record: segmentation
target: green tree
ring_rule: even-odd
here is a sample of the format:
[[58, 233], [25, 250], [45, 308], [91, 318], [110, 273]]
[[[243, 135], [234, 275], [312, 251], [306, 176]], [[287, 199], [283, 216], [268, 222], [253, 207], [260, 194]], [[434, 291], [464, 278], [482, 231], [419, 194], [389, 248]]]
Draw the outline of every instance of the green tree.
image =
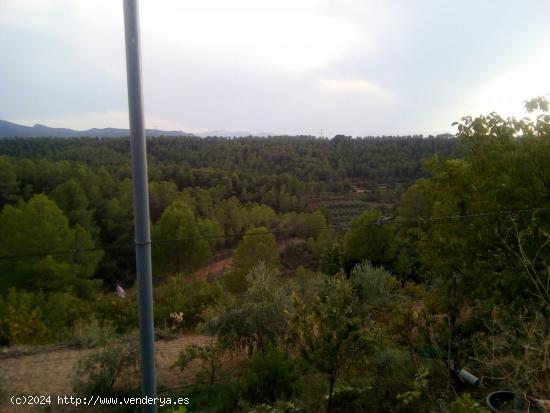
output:
[[251, 224], [255, 226], [260, 226], [273, 227], [277, 223], [278, 219], [277, 215], [274, 210], [270, 206], [258, 204], [254, 204], [248, 208], [248, 212]]
[[94, 211], [90, 208], [89, 201], [86, 194], [77, 180], [73, 178], [59, 185], [49, 194], [49, 198], [55, 201], [58, 206], [69, 219], [70, 226], [78, 224], [89, 232], [93, 236], [98, 235], [99, 229], [94, 221]]
[[234, 271], [240, 274], [247, 274], [258, 262], [263, 262], [268, 265], [278, 267], [279, 263], [279, 258], [276, 241], [273, 234], [269, 234], [267, 228], [263, 227], [258, 227], [250, 229], [240, 242], [233, 256], [233, 265]]
[[329, 386], [327, 406], [327, 412], [331, 411], [333, 393], [335, 384], [342, 371], [354, 364], [359, 364], [364, 357], [366, 350], [364, 336], [365, 321], [359, 310], [359, 304], [350, 281], [343, 277], [337, 276], [327, 280], [324, 288], [320, 293], [315, 303], [308, 306], [294, 295], [295, 314], [289, 319], [289, 327], [300, 351], [306, 362], [326, 376]]
[[151, 182], [149, 186], [149, 196], [150, 216], [152, 221], [156, 222], [169, 205], [170, 205], [176, 200], [178, 193], [176, 184], [172, 182], [161, 181], [159, 182]]
[[389, 225], [380, 225], [381, 216], [379, 211], [375, 210], [370, 210], [365, 212], [358, 218], [351, 223], [351, 227], [346, 234], [344, 242], [344, 257], [348, 263], [353, 265], [367, 259], [374, 265], [387, 265], [395, 258], [395, 248], [393, 231]]
[[287, 287], [281, 281], [276, 270], [263, 263], [258, 263], [246, 276], [247, 289], [242, 296], [232, 294], [219, 304], [207, 326], [210, 332], [217, 335], [219, 340], [226, 342], [232, 341], [232, 348], [246, 349], [251, 353], [256, 350], [262, 352], [270, 345], [276, 345], [283, 336], [286, 330], [286, 311], [290, 310], [290, 305]]
[[226, 343], [212, 339], [208, 345], [204, 346], [200, 346], [193, 344], [189, 345], [181, 351], [175, 364], [180, 370], [185, 371], [189, 364], [194, 360], [199, 360], [201, 364], [201, 369], [197, 374], [197, 380], [202, 380], [206, 378], [208, 381], [208, 392], [206, 404], [206, 408], [208, 408], [210, 403], [211, 397], [217, 374], [222, 364], [222, 358], [228, 350]]
[[6, 159], [0, 156], [0, 208], [6, 203], [12, 203], [17, 201], [20, 197], [20, 191], [19, 186], [20, 184], [17, 178], [16, 171], [12, 164]]
[[362, 304], [366, 306], [370, 309], [378, 309], [390, 305], [395, 299], [400, 286], [398, 281], [386, 270], [382, 267], [375, 267], [367, 261], [355, 266], [351, 273], [351, 280], [355, 290]]
[[[89, 233], [78, 224], [73, 227], [69, 227], [69, 222], [57, 205], [45, 195], [36, 195], [28, 201], [19, 203], [17, 206], [5, 205], [0, 214], [0, 255], [12, 256], [25, 255], [25, 258], [0, 261], [0, 285], [4, 288], [15, 287], [19, 289], [74, 292], [81, 296], [89, 295], [101, 282], [92, 279], [102, 255], [101, 250], [95, 251], [77, 252], [77, 250], [94, 248], [94, 243]], [[76, 251], [73, 253], [56, 254], [65, 251]]]
[[210, 255], [210, 247], [207, 239], [201, 238], [200, 225], [188, 204], [183, 200], [175, 200], [165, 211], [153, 229], [154, 258], [157, 269], [163, 272], [181, 272], [192, 271], [204, 263]]

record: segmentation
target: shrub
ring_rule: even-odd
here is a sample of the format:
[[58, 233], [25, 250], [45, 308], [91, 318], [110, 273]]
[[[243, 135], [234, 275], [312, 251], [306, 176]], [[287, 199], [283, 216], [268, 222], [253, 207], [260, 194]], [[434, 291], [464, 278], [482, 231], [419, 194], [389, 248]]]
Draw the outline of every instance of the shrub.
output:
[[190, 401], [188, 409], [193, 412], [224, 413], [241, 411], [240, 404], [239, 393], [240, 389], [238, 385], [235, 381], [225, 381], [216, 383], [214, 390], [211, 395], [211, 399], [208, 403], [208, 385], [195, 385], [186, 391], [184, 397], [189, 397]]
[[101, 322], [94, 316], [88, 320], [78, 320], [75, 324], [71, 344], [77, 347], [84, 348], [91, 348], [104, 345], [113, 340], [116, 336], [115, 325], [110, 321]]
[[108, 322], [112, 322], [117, 334], [122, 334], [133, 330], [138, 327], [138, 313], [136, 292], [135, 288], [127, 291], [126, 297], [122, 298], [113, 293], [101, 294], [96, 295], [93, 304], [93, 311], [100, 322], [104, 323]]
[[37, 309], [35, 297], [32, 293], [20, 292], [11, 287], [6, 297], [0, 297], [0, 342], [7, 345], [22, 344], [38, 344], [46, 341], [47, 331], [47, 327], [41, 319], [41, 313], [38, 307]]
[[56, 342], [64, 340], [71, 337], [75, 321], [88, 316], [89, 312], [86, 302], [76, 297], [69, 293], [55, 293], [46, 295], [39, 294], [37, 298], [39, 308], [41, 309], [42, 319], [48, 329], [47, 342]]
[[353, 268], [351, 275], [353, 285], [361, 301], [369, 307], [377, 308], [385, 306], [389, 304], [394, 300], [399, 289], [399, 283], [391, 274], [382, 267], [375, 267], [366, 260]]
[[132, 371], [137, 368], [138, 358], [138, 346], [135, 338], [116, 341], [95, 351], [85, 359], [79, 361], [73, 384], [73, 388], [76, 393], [86, 395], [106, 395], [112, 393], [114, 384], [124, 371]]
[[291, 244], [282, 252], [281, 257], [281, 261], [286, 273], [291, 273], [295, 270], [300, 266], [303, 266], [309, 268], [314, 268], [314, 259], [306, 243], [301, 243], [297, 244]]
[[289, 402], [280, 403], [275, 406], [273, 406], [266, 404], [260, 404], [253, 407], [246, 413], [303, 413], [304, 411], [303, 409], [296, 407], [293, 403]]
[[290, 310], [290, 305], [287, 288], [278, 277], [277, 271], [263, 263], [258, 263], [246, 276], [248, 288], [241, 296], [230, 295], [214, 309], [214, 316], [209, 319], [206, 327], [209, 332], [216, 335], [218, 339], [226, 341], [230, 336], [233, 340], [232, 349], [246, 349], [250, 352], [256, 350], [261, 351], [269, 344], [275, 344], [284, 336], [286, 329], [286, 311]]
[[62, 340], [70, 336], [74, 320], [81, 318], [86, 311], [83, 301], [68, 293], [58, 293], [46, 294], [41, 292], [35, 293], [21, 291], [11, 288], [5, 297], [0, 297], [0, 343], [8, 345], [21, 344], [42, 344]]
[[190, 345], [180, 352], [175, 365], [183, 371], [186, 369], [190, 362], [197, 360], [201, 363], [201, 367], [197, 374], [196, 379], [201, 380], [206, 379], [208, 383], [208, 392], [206, 402], [206, 406], [208, 407], [210, 403], [213, 389], [216, 379], [216, 375], [222, 364], [222, 358], [227, 350], [227, 346], [222, 342], [213, 340], [210, 344], [206, 346]]
[[463, 394], [450, 405], [446, 413], [489, 413], [488, 409], [482, 407], [467, 394]]
[[[204, 321], [203, 314], [208, 307], [213, 304], [220, 292], [219, 287], [215, 284], [211, 284], [205, 281], [190, 281], [181, 275], [170, 278], [162, 285], [154, 289], [154, 308], [155, 326], [160, 327], [183, 330], [195, 328], [200, 322]], [[182, 312], [181, 322], [174, 323], [171, 314]]]
[[273, 402], [278, 399], [288, 399], [300, 393], [300, 384], [299, 375], [294, 360], [285, 352], [282, 349], [276, 348], [254, 355], [248, 363], [246, 371], [242, 378], [242, 394], [245, 399], [253, 403], [268, 402]]

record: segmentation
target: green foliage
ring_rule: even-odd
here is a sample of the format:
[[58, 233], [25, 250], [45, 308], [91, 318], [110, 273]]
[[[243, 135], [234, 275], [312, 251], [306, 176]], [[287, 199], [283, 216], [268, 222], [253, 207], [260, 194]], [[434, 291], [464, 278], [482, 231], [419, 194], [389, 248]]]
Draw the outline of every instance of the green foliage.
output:
[[487, 321], [485, 326], [473, 336], [470, 342], [474, 350], [472, 359], [476, 360], [476, 372], [487, 379], [537, 399], [548, 399], [550, 395], [550, 365], [547, 355], [548, 349], [550, 349], [550, 331], [548, 327], [548, 318], [544, 314], [544, 310], [531, 314], [525, 311], [519, 312], [504, 308], [495, 308], [492, 313], [492, 319]]
[[107, 345], [108, 343], [116, 338], [116, 332], [113, 323], [109, 320], [102, 323], [93, 316], [89, 319], [85, 319], [77, 320], [73, 329], [73, 335], [70, 341], [71, 345], [81, 348], [92, 348]]
[[191, 271], [197, 268], [204, 263], [211, 253], [208, 241], [200, 238], [201, 232], [200, 233], [201, 226], [189, 205], [183, 200], [177, 200], [166, 209], [159, 220], [153, 228], [153, 240], [166, 240], [161, 243], [154, 244], [153, 255], [155, 266], [160, 272], [173, 272], [177, 273]]
[[295, 406], [292, 402], [285, 402], [283, 403], [279, 403], [278, 402], [276, 406], [272, 406], [268, 404], [263, 403], [255, 406], [248, 410], [247, 409], [247, 413], [303, 413], [304, 410]]
[[429, 374], [429, 369], [423, 369], [419, 371], [415, 376], [412, 389], [402, 393], [398, 394], [396, 398], [402, 401], [403, 404], [407, 406], [411, 405], [420, 399], [425, 391], [428, 385], [427, 378]]
[[[155, 325], [159, 328], [169, 328], [174, 331], [185, 331], [194, 328], [200, 323], [204, 321], [205, 313], [208, 307], [216, 302], [221, 292], [217, 284], [211, 284], [205, 281], [194, 280], [190, 280], [181, 275], [170, 277], [170, 278], [154, 289], [154, 309]], [[182, 318], [180, 322], [176, 322], [170, 315], [174, 313], [181, 313]]]
[[139, 347], [135, 338], [131, 339], [126, 338], [118, 341], [109, 343], [109, 345], [94, 351], [87, 357], [79, 361], [73, 381], [73, 389], [75, 393], [89, 396], [92, 395], [108, 395], [113, 393], [113, 388], [117, 380], [121, 378], [123, 374], [128, 374], [137, 369], [138, 353]]
[[149, 191], [150, 218], [152, 222], [156, 222], [161, 217], [163, 212], [175, 201], [178, 195], [178, 189], [176, 183], [165, 181], [161, 181], [157, 182], [151, 182], [148, 187]]
[[[0, 255], [42, 254], [52, 252], [93, 248], [94, 243], [89, 233], [78, 224], [71, 228], [68, 220], [54, 202], [50, 200], [44, 195], [36, 195], [27, 202], [22, 202], [16, 206], [6, 205], [0, 214], [0, 231], [3, 235], [0, 241]], [[49, 255], [12, 260], [1, 260], [0, 265], [0, 286], [5, 290], [10, 287], [33, 290], [73, 292], [81, 296], [88, 296], [98, 287], [99, 281], [91, 279], [101, 258], [101, 251], [82, 253]]]
[[45, 341], [48, 333], [47, 327], [41, 319], [41, 313], [35, 302], [35, 298], [31, 293], [19, 292], [11, 288], [5, 298], [0, 297], [0, 339], [3, 344], [37, 344]]
[[316, 238], [322, 231], [322, 229], [327, 228], [328, 224], [323, 214], [318, 210], [313, 213], [295, 213], [295, 212], [286, 214], [282, 217], [280, 225], [281, 229], [288, 231], [288, 235], [306, 238]]
[[[274, 412], [300, 410], [280, 399], [301, 398], [297, 405], [318, 413], [325, 403], [332, 412], [394, 412], [427, 411], [451, 394], [447, 379], [448, 354], [458, 367], [471, 363], [489, 386], [509, 386], [536, 397], [548, 398], [548, 344], [550, 233], [550, 130], [549, 103], [544, 97], [525, 102], [527, 110], [537, 115], [535, 119], [504, 119], [496, 114], [462, 118], [457, 140], [429, 137], [361, 139], [339, 136], [332, 140], [310, 138], [176, 139], [150, 139], [150, 199], [155, 269], [160, 276], [193, 271], [207, 261], [215, 248], [236, 249], [233, 259], [234, 269], [218, 284], [190, 281], [181, 274], [155, 283], [155, 322], [158, 327], [186, 331], [206, 321], [206, 329], [216, 337], [209, 346], [185, 348], [179, 360], [180, 368], [198, 359], [209, 383], [191, 388], [192, 409], [220, 412], [243, 410]], [[90, 252], [0, 261], [0, 344], [40, 344], [71, 338], [82, 347], [101, 345], [113, 336], [138, 327], [135, 290], [130, 287], [126, 298], [96, 292], [99, 279], [130, 285], [135, 273], [132, 245], [132, 192], [127, 139], [97, 140], [7, 140], [3, 140], [0, 151], [15, 158], [0, 157], [0, 255], [35, 254], [50, 251], [94, 248], [95, 242], [122, 246], [103, 253]], [[124, 370], [133, 365], [129, 352], [119, 341], [81, 364], [79, 389], [109, 392]], [[226, 349], [252, 352], [241, 380], [216, 382]], [[273, 234], [248, 235], [237, 245], [238, 240], [250, 227], [252, 232], [279, 230], [305, 241], [287, 248], [280, 257], [285, 276], [295, 274], [286, 284], [276, 270], [280, 263]], [[310, 228], [336, 226], [377, 202], [393, 203], [414, 178], [421, 178], [405, 192], [396, 211], [389, 205], [376, 205], [357, 218], [343, 238], [334, 229], [315, 231]], [[449, 412], [484, 411], [466, 395], [452, 403]], [[382, 214], [396, 215], [400, 225], [383, 225]], [[420, 159], [440, 151], [443, 156], [433, 156], [422, 169]], [[496, 318], [494, 308], [507, 308], [508, 316]], [[188, 241], [159, 243], [154, 240], [181, 238]], [[205, 235], [228, 235], [210, 240], [200, 238]], [[297, 372], [305, 376], [308, 386], [302, 386]], [[350, 194], [352, 186], [366, 192]], [[318, 264], [325, 277], [313, 272]], [[406, 283], [402, 289], [393, 273]], [[458, 142], [455, 158], [448, 157]]]
[[126, 297], [122, 298], [113, 293], [102, 293], [95, 296], [92, 305], [92, 310], [99, 322], [103, 324], [111, 322], [114, 326], [117, 334], [122, 334], [138, 328], [138, 316], [137, 293], [135, 289], [126, 290]]
[[297, 367], [295, 362], [287, 352], [280, 348], [273, 348], [262, 353], [254, 355], [247, 363], [246, 369], [241, 379], [242, 392], [243, 398], [252, 403], [266, 402], [273, 403], [276, 399], [287, 400], [299, 395], [302, 385]]
[[15, 169], [11, 163], [3, 157], [0, 157], [0, 207], [7, 203], [13, 203], [20, 199], [20, 195], [19, 184], [17, 177]]
[[480, 406], [480, 404], [471, 399], [470, 395], [466, 393], [462, 395], [452, 403], [446, 413], [489, 413], [489, 410], [485, 408]]
[[181, 351], [175, 364], [180, 370], [184, 371], [192, 360], [197, 360], [200, 362], [201, 366], [196, 378], [199, 381], [206, 380], [208, 384], [208, 393], [206, 403], [206, 407], [208, 407], [210, 403], [213, 389], [216, 379], [216, 374], [221, 366], [223, 356], [228, 350], [227, 342], [221, 341], [215, 341], [214, 338], [209, 345], [205, 346], [190, 345]]
[[94, 211], [90, 209], [89, 200], [84, 190], [76, 178], [72, 178], [56, 187], [49, 195], [49, 196], [58, 206], [69, 219], [70, 226], [73, 226], [77, 224], [88, 231], [92, 236], [98, 235], [99, 229], [94, 220]]
[[273, 228], [279, 220], [275, 211], [270, 207], [266, 205], [258, 204], [253, 204], [248, 207], [248, 217], [250, 224], [255, 227], [262, 226], [269, 228]]
[[394, 235], [390, 226], [378, 224], [381, 217], [380, 212], [376, 210], [371, 210], [365, 212], [357, 219], [352, 222], [351, 227], [346, 234], [344, 246], [344, 256], [347, 261], [354, 264], [366, 260], [370, 261], [375, 265], [382, 265], [390, 263], [393, 259], [395, 255]]
[[67, 293], [32, 293], [11, 288], [4, 297], [0, 296], [0, 343], [11, 345], [18, 344], [41, 344], [63, 340], [70, 337], [74, 321], [86, 314], [86, 308], [83, 301]]
[[[494, 303], [508, 303], [525, 300], [529, 294], [541, 295], [535, 286], [546, 279], [546, 269], [543, 262], [548, 260], [550, 251], [544, 247], [550, 227], [550, 215], [544, 210], [508, 215], [498, 213], [509, 210], [527, 210], [533, 208], [544, 208], [550, 206], [550, 173], [547, 167], [550, 157], [550, 115], [541, 115], [534, 121], [528, 120], [504, 119], [495, 113], [475, 118], [465, 117], [458, 126], [461, 158], [445, 160], [435, 157], [427, 165], [433, 178], [419, 182], [406, 193], [400, 212], [409, 220], [436, 219], [422, 223], [406, 225], [406, 230], [417, 250], [420, 261], [428, 274], [442, 279], [448, 289], [453, 288], [458, 300], [467, 292], [467, 296], [484, 299], [489, 296]], [[447, 220], [438, 218], [444, 216], [476, 215], [480, 213], [479, 218]], [[534, 99], [527, 108], [545, 110], [544, 100]], [[537, 256], [537, 260], [530, 271], [526, 270], [524, 259]]]
[[382, 267], [375, 267], [366, 260], [362, 263], [357, 265], [352, 269], [351, 276], [351, 280], [354, 287], [361, 302], [368, 307], [372, 309], [376, 309], [391, 304], [397, 298], [397, 294], [400, 287], [398, 281], [387, 271]]
[[424, 368], [418, 371], [410, 352], [399, 347], [386, 337], [369, 356], [368, 372], [371, 378], [374, 391], [373, 396], [379, 412], [393, 410], [407, 412], [419, 407], [429, 405], [429, 401], [423, 400], [426, 396], [427, 386], [426, 378], [427, 374]]
[[359, 306], [350, 281], [339, 276], [327, 280], [325, 287], [320, 293], [316, 302], [309, 307], [294, 295], [295, 314], [289, 319], [289, 325], [295, 341], [302, 356], [309, 365], [326, 375], [329, 385], [329, 391], [327, 411], [330, 411], [333, 391], [336, 381], [342, 371], [353, 364], [359, 364], [364, 357], [367, 349], [364, 334], [365, 323], [358, 310]]
[[344, 244], [340, 241], [325, 249], [322, 254], [320, 261], [320, 270], [323, 274], [330, 275], [334, 275], [344, 270], [345, 265]]
[[242, 410], [240, 395], [240, 387], [237, 381], [222, 381], [215, 384], [211, 392], [208, 385], [195, 385], [187, 390], [183, 396], [190, 399], [189, 411], [195, 412], [222, 413]]
[[219, 340], [226, 341], [232, 341], [232, 348], [246, 349], [250, 352], [265, 350], [268, 345], [276, 345], [286, 332], [286, 312], [291, 308], [286, 287], [279, 278], [277, 271], [261, 262], [246, 275], [247, 288], [242, 296], [231, 295], [227, 297], [217, 305], [212, 316], [208, 321], [207, 328], [211, 333], [216, 334]]
[[268, 231], [264, 226], [250, 229], [239, 244], [233, 256], [233, 265], [235, 273], [244, 274], [249, 272], [257, 263], [262, 262], [267, 265], [277, 267], [279, 264], [279, 259], [276, 241], [272, 234], [263, 234]]

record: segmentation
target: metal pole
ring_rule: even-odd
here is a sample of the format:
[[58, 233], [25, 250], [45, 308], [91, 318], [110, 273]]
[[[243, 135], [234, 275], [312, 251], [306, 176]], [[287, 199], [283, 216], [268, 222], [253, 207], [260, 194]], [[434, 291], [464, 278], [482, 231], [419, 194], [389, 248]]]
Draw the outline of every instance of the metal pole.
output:
[[[131, 150], [134, 197], [134, 218], [137, 276], [139, 295], [139, 319], [141, 362], [141, 382], [143, 396], [156, 398], [153, 309], [152, 286], [152, 275], [149, 216], [148, 183], [146, 149], [143, 108], [139, 27], [139, 16], [137, 0], [123, 0], [124, 13], [126, 56]], [[144, 412], [153, 413], [157, 411], [156, 404], [144, 404]]]

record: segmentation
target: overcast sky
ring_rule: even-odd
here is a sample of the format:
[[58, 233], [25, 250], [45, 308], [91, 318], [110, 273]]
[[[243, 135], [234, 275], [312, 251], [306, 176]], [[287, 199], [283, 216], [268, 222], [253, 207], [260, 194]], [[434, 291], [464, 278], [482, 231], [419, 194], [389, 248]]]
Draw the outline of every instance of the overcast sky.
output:
[[[140, 0], [142, 49], [146, 127], [197, 132], [217, 129], [316, 135], [332, 136], [339, 133], [357, 136], [369, 135], [455, 132], [450, 124], [464, 116], [497, 111], [504, 115], [524, 116], [522, 100], [550, 92], [550, 3], [546, 0], [228, 0]], [[31, 125], [41, 123], [51, 126], [84, 129], [94, 127], [128, 127], [122, 0], [0, 0], [0, 119]]]

